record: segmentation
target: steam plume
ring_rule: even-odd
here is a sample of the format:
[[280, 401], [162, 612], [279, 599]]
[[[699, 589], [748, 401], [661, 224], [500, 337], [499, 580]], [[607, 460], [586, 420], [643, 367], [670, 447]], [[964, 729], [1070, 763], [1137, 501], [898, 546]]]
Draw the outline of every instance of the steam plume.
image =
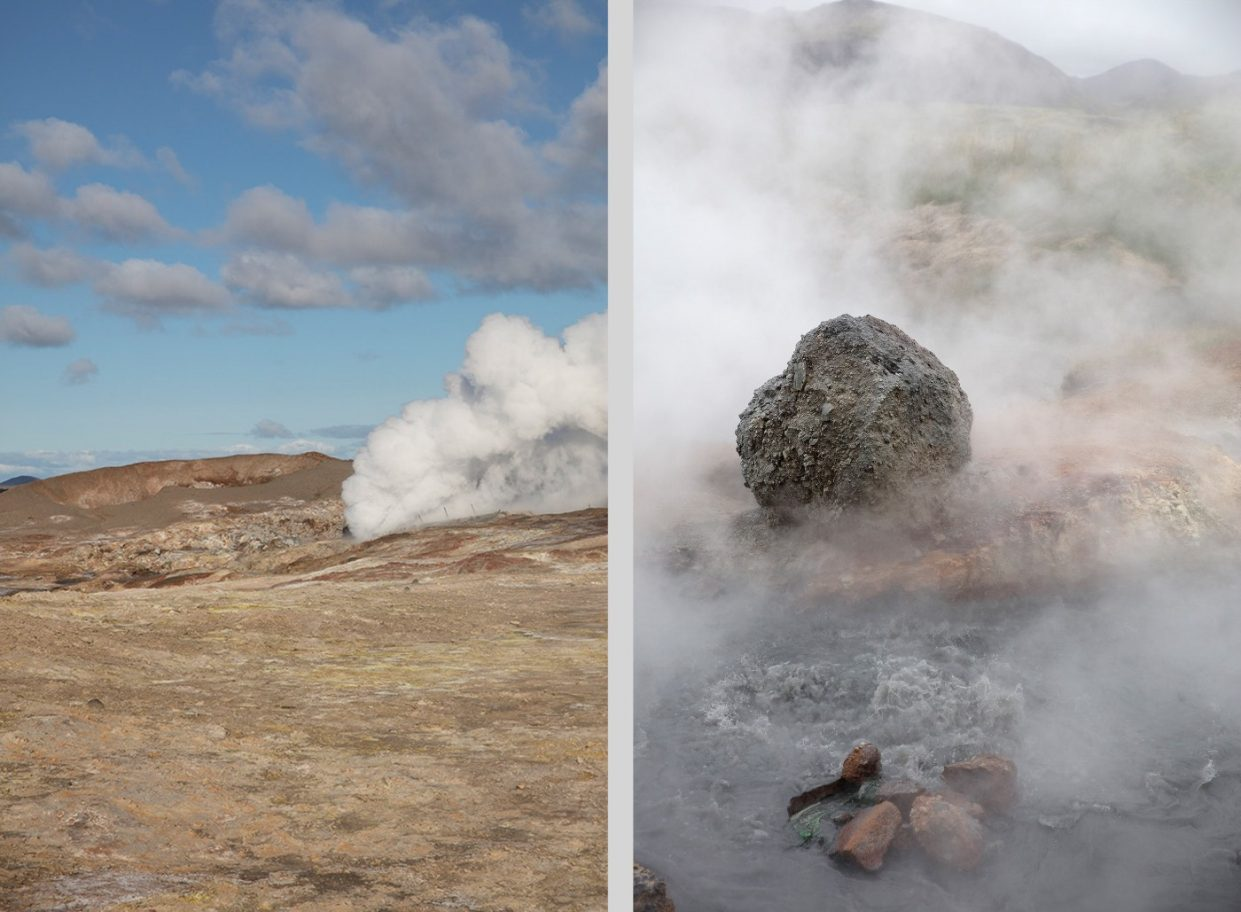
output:
[[497, 314], [488, 317], [468, 341], [461, 371], [445, 377], [446, 398], [412, 401], [400, 414], [375, 429], [354, 461], [355, 474], [343, 484], [348, 526], [359, 538], [371, 538], [429, 523], [504, 510], [558, 512], [606, 504], [607, 440], [606, 379], [606, 317], [592, 314], [564, 330], [562, 341], [546, 335], [524, 318]]

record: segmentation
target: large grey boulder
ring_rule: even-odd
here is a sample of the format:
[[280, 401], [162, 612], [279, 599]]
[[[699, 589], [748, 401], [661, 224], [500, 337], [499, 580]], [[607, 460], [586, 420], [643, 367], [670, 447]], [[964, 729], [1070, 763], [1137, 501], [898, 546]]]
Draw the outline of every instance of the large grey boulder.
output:
[[759, 504], [783, 513], [814, 504], [836, 509], [882, 505], [954, 473], [970, 460], [971, 406], [954, 373], [901, 329], [875, 317], [844, 315], [825, 322], [801, 338], [785, 370], [759, 388], [740, 418], [736, 437], [744, 478]]

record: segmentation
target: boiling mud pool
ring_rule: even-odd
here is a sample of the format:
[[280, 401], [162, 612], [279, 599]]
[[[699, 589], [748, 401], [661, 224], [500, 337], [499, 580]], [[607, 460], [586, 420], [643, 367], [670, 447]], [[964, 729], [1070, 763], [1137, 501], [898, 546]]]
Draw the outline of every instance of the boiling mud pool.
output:
[[[1241, 909], [1241, 589], [1236, 579], [1148, 580], [1119, 585], [1080, 599], [948, 607], [924, 604], [795, 607], [755, 593], [711, 600], [685, 595], [679, 581], [641, 573], [638, 594], [635, 857], [664, 875], [678, 910], [1234, 910]], [[990, 825], [991, 846], [981, 870], [964, 876], [932, 868], [915, 854], [892, 858], [877, 875], [864, 875], [833, 864], [821, 847], [804, 847], [788, 825], [784, 808], [791, 795], [836, 777], [847, 748], [864, 737], [881, 747], [885, 773], [935, 784], [942, 765], [984, 750], [1005, 754], [1017, 762], [1022, 800], [1010, 820]]]

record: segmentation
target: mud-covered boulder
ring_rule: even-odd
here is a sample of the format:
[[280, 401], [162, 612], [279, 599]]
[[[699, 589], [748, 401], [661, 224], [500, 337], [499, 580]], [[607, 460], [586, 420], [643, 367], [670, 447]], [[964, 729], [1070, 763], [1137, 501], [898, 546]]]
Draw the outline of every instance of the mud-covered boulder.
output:
[[936, 795], [925, 795], [915, 799], [910, 812], [910, 824], [916, 841], [926, 854], [938, 863], [957, 870], [967, 871], [976, 868], [981, 861], [985, 845], [984, 832], [981, 824], [960, 807]]
[[852, 863], [868, 871], [875, 871], [881, 867], [887, 852], [902, 826], [902, 815], [898, 807], [890, 802], [884, 802], [859, 812], [840, 830], [828, 853], [838, 860]]
[[674, 904], [667, 894], [666, 884], [650, 869], [635, 862], [633, 868], [634, 912], [675, 912]]
[[902, 330], [875, 317], [844, 315], [823, 323], [800, 339], [785, 370], [759, 388], [740, 418], [736, 436], [745, 482], [760, 505], [783, 513], [814, 504], [838, 509], [883, 503], [960, 469], [970, 459], [971, 406], [954, 373]]
[[1004, 813], [1014, 805], [1017, 797], [1016, 766], [1011, 760], [997, 755], [983, 754], [946, 766], [941, 777], [949, 787], [976, 802], [990, 812]]

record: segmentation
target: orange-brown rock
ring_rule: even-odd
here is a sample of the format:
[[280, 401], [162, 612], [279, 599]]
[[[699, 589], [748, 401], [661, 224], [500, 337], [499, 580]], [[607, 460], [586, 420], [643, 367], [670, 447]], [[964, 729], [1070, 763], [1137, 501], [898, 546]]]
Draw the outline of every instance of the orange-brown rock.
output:
[[885, 802], [859, 812], [839, 833], [829, 852], [833, 857], [855, 864], [868, 872], [878, 870], [882, 865], [886, 854], [902, 825], [902, 815], [896, 804]]
[[937, 795], [924, 795], [914, 801], [910, 814], [910, 824], [917, 842], [930, 858], [941, 864], [958, 870], [967, 871], [976, 868], [981, 860], [984, 847], [984, 832], [981, 825], [960, 807]]
[[983, 806], [964, 795], [952, 789], [945, 789], [934, 792], [938, 796], [960, 808], [972, 817], [979, 820], [986, 816], [986, 811]]
[[925, 789], [909, 779], [897, 778], [899, 779], [886, 779], [880, 782], [873, 796], [876, 802], [891, 801], [901, 810], [903, 816], [907, 817], [915, 799], [925, 793]]
[[950, 764], [943, 769], [943, 780], [948, 786], [980, 804], [987, 810], [996, 813], [1004, 813], [1016, 803], [1016, 766], [1011, 760], [994, 754], [982, 754], [959, 763]]
[[843, 762], [841, 778], [847, 782], [860, 782], [873, 778], [879, 774], [881, 763], [880, 753], [877, 747], [869, 742], [863, 741], [855, 745]]

